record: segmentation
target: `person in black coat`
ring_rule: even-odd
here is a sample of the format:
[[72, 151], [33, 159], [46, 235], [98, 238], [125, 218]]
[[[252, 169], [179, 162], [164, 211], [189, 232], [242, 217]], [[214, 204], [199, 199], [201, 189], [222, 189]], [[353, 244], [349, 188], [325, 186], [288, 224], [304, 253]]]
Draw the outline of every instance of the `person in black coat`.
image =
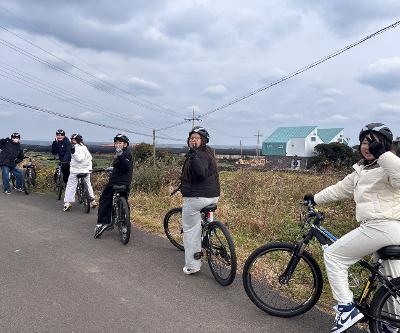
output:
[[211, 204], [217, 203], [220, 195], [220, 189], [219, 178], [216, 159], [213, 150], [206, 145], [209, 141], [209, 134], [205, 128], [200, 126], [196, 126], [190, 131], [188, 141], [189, 151], [182, 169], [181, 184], [181, 191], [183, 198], [182, 218], [183, 238], [185, 253], [185, 265], [182, 270], [186, 274], [192, 274], [200, 271], [201, 262], [199, 254], [201, 253], [201, 209]]
[[65, 131], [59, 128], [56, 132], [56, 138], [52, 144], [52, 155], [58, 155], [60, 162], [64, 162], [61, 165], [61, 170], [63, 177], [64, 184], [67, 184], [70, 172], [71, 150], [71, 144], [69, 138], [65, 136]]
[[24, 159], [24, 155], [20, 145], [20, 134], [15, 132], [8, 138], [0, 139], [0, 166], [2, 170], [2, 174], [3, 188], [5, 194], [11, 194], [10, 186], [9, 181], [9, 173], [12, 172], [16, 178], [16, 189], [19, 191], [24, 191], [23, 184], [23, 176], [22, 171], [15, 166], [20, 163]]
[[113, 189], [113, 185], [126, 185], [127, 189], [126, 194], [129, 194], [133, 173], [133, 159], [129, 147], [129, 139], [124, 135], [118, 134], [114, 137], [115, 157], [112, 164], [113, 170], [108, 182], [103, 190], [99, 199], [98, 218], [95, 230], [95, 238], [99, 237], [111, 224], [112, 197], [114, 193]]

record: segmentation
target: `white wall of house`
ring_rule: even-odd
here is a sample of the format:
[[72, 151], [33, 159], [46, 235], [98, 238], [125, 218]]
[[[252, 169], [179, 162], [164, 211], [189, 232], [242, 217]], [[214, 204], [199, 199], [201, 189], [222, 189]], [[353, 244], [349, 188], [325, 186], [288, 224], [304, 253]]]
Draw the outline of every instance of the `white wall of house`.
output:
[[330, 143], [334, 142], [345, 143], [345, 139], [344, 137], [343, 130], [339, 132], [330, 142]]
[[323, 143], [321, 139], [317, 136], [317, 132], [315, 128], [306, 138], [293, 138], [288, 141], [286, 147], [286, 156], [292, 156], [309, 157], [313, 156], [314, 151], [314, 147], [319, 144]]

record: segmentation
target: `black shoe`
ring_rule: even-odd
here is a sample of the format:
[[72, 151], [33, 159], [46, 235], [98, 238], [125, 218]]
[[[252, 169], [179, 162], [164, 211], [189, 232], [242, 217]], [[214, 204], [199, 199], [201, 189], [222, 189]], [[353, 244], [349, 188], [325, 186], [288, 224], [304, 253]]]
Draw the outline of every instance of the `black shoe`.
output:
[[95, 238], [99, 238], [101, 236], [103, 232], [112, 227], [112, 225], [110, 224], [96, 224], [95, 229], [94, 239]]

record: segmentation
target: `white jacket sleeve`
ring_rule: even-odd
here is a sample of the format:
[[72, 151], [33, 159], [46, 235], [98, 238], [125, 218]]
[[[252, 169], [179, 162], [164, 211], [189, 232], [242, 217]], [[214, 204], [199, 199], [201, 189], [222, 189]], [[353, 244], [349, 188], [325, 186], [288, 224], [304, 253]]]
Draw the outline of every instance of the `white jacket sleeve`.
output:
[[86, 154], [84, 147], [80, 145], [75, 145], [75, 152], [72, 156], [73, 160], [74, 159], [79, 163], [80, 163], [85, 160]]
[[383, 168], [385, 172], [388, 176], [390, 185], [394, 187], [395, 188], [399, 188], [400, 186], [400, 158], [391, 152], [386, 152], [379, 157], [378, 162], [379, 166]]
[[332, 185], [319, 192], [314, 195], [314, 201], [318, 204], [327, 203], [329, 202], [343, 200], [353, 198], [354, 194], [354, 179], [356, 175], [356, 171], [353, 172], [345, 177], [345, 178], [334, 185]]

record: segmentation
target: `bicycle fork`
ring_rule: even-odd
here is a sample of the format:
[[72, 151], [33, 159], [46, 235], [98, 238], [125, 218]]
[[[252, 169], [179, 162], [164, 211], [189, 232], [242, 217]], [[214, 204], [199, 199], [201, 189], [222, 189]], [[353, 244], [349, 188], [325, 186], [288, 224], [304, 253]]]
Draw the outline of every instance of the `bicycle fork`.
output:
[[289, 262], [285, 270], [279, 277], [279, 282], [282, 284], [288, 284], [289, 281], [299, 262], [301, 258], [301, 255], [305, 249], [306, 245], [308, 245], [303, 242], [299, 243], [297, 243], [294, 250]]

